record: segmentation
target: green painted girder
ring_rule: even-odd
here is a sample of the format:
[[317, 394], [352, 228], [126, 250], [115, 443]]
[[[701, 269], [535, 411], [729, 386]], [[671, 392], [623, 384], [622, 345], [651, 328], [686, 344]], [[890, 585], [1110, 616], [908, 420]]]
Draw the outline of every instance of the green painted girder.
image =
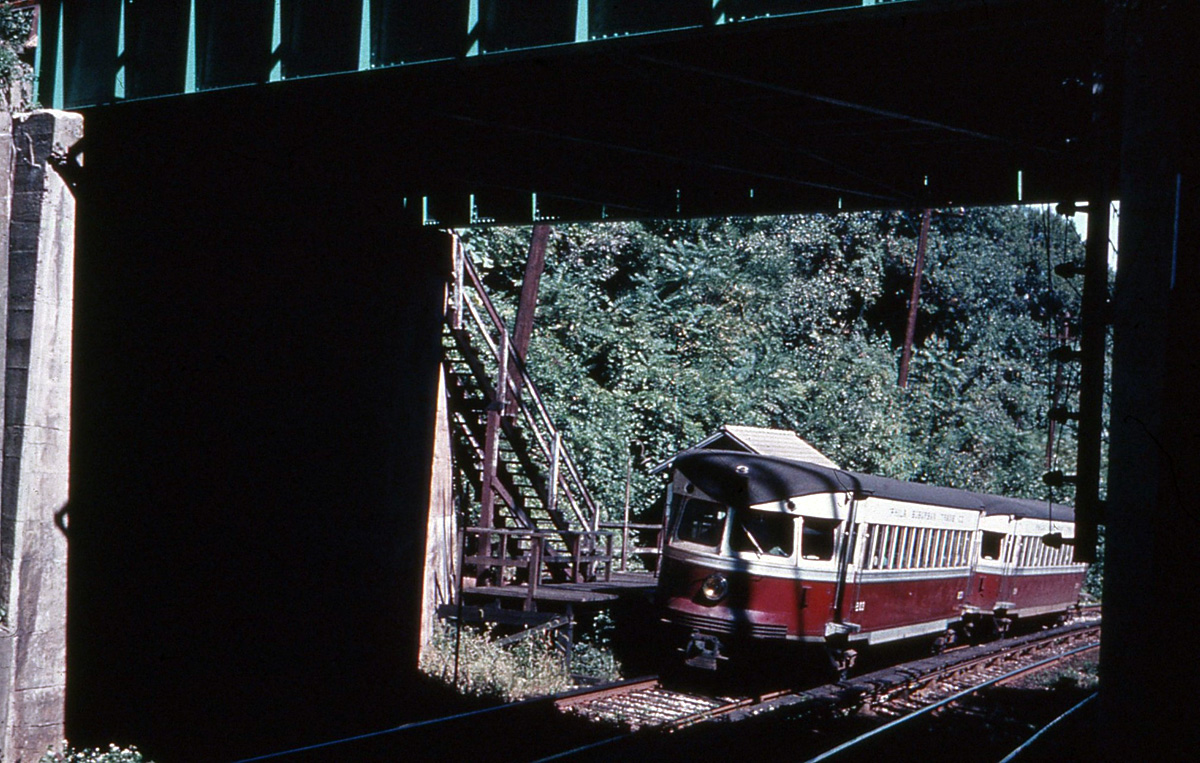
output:
[[200, 91], [550, 47], [582, 44], [614, 37], [684, 32], [725, 24], [766, 23], [785, 17], [834, 11], [862, 11], [863, 7], [930, 0], [607, 0], [237, 0], [49, 0], [41, 4], [36, 90], [41, 105], [56, 108], [79, 108], [130, 100], [184, 95]]

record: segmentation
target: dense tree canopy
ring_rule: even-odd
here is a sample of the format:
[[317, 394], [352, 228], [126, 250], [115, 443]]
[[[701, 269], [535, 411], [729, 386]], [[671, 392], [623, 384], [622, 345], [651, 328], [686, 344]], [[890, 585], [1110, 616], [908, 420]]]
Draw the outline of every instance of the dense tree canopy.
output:
[[[892, 477], [1044, 499], [1048, 420], [1056, 373], [1062, 373], [1059, 402], [1073, 402], [1073, 368], [1061, 372], [1046, 356], [1078, 313], [1077, 286], [1050, 273], [1053, 264], [1082, 258], [1082, 244], [1069, 222], [1041, 209], [995, 208], [934, 211], [908, 389], [896, 385], [921, 214], [876, 213], [556, 226], [550, 241], [529, 365], [599, 501], [614, 518], [620, 515], [630, 459], [634, 460], [634, 510], [649, 508], [660, 489], [638, 464], [659, 462], [729, 423], [793, 429], [845, 468]], [[512, 314], [522, 279], [530, 229], [491, 228], [466, 231], [464, 238], [497, 301]], [[1071, 471], [1074, 448], [1072, 431], [1056, 439], [1056, 467]]]

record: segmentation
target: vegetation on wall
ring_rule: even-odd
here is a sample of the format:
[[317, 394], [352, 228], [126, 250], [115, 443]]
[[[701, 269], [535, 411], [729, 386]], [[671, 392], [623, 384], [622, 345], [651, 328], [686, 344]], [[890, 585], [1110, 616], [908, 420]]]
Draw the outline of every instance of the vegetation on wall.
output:
[[[898, 388], [897, 372], [905, 330], [921, 214], [897, 212], [555, 226], [543, 275], [529, 365], [609, 519], [620, 519], [630, 463], [634, 511], [649, 511], [662, 488], [645, 470], [729, 423], [793, 429], [848, 470], [1007, 495], [1070, 502], [1071, 494], [1053, 493], [1040, 480], [1047, 469], [1048, 410], [1055, 404], [1074, 406], [1079, 369], [1050, 361], [1048, 352], [1078, 331], [1079, 284], [1051, 274], [1054, 264], [1083, 260], [1083, 246], [1071, 223], [1047, 210], [1023, 208], [935, 210], [928, 248], [908, 387]], [[490, 290], [512, 319], [530, 241], [530, 229], [492, 228], [465, 231], [464, 240], [484, 271]], [[1050, 452], [1051, 467], [1073, 472], [1074, 428], [1059, 427]]]
[[39, 759], [38, 763], [154, 763], [144, 758], [141, 752], [134, 746], [122, 747], [112, 743], [107, 749], [93, 748], [75, 749], [64, 743], [60, 750], [49, 750]]
[[0, 3], [0, 89], [0, 96], [3, 100], [2, 108], [6, 110], [19, 110], [28, 107], [24, 91], [25, 84], [29, 82], [33, 74], [32, 68], [23, 58], [33, 30], [33, 10], [29, 8], [15, 9], [8, 3]]

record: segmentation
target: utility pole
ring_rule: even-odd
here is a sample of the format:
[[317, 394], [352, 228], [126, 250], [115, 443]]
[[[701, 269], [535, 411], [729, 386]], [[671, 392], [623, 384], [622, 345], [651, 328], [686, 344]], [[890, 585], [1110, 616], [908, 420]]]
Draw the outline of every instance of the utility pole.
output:
[[931, 219], [931, 209], [925, 209], [923, 213], [914, 268], [913, 284], [909, 304], [908, 319], [900, 366], [898, 383], [901, 388], [907, 389], [909, 369], [913, 347], [923, 273], [925, 255]]

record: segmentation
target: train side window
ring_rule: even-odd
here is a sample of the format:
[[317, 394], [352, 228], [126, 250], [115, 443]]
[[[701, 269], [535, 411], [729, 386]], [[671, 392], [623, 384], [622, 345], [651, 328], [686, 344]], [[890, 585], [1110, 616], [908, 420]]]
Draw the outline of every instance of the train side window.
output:
[[776, 512], [740, 511], [736, 515], [730, 538], [730, 545], [733, 550], [739, 552], [753, 552], [759, 555], [766, 555], [778, 557], [790, 557], [793, 553], [795, 533], [795, 518], [791, 515]]
[[891, 526], [886, 526], [883, 528], [885, 535], [885, 539], [881, 542], [880, 563], [880, 567], [886, 569], [894, 566], [893, 562], [894, 550], [897, 537], [898, 528]]
[[875, 562], [876, 552], [880, 543], [880, 529], [877, 524], [863, 524], [863, 540], [859, 542], [859, 546], [863, 548], [863, 569], [869, 570], [875, 569]]
[[801, 550], [804, 559], [815, 560], [829, 560], [833, 558], [835, 546], [835, 532], [841, 520], [804, 517]]
[[1002, 542], [1004, 537], [1001, 533], [985, 531], [982, 534], [980, 553], [981, 558], [991, 560], [998, 560], [1001, 554]]
[[685, 502], [676, 535], [679, 540], [712, 547], [718, 546], [722, 538], [727, 511], [726, 507], [713, 502], [697, 499], [690, 499]]

